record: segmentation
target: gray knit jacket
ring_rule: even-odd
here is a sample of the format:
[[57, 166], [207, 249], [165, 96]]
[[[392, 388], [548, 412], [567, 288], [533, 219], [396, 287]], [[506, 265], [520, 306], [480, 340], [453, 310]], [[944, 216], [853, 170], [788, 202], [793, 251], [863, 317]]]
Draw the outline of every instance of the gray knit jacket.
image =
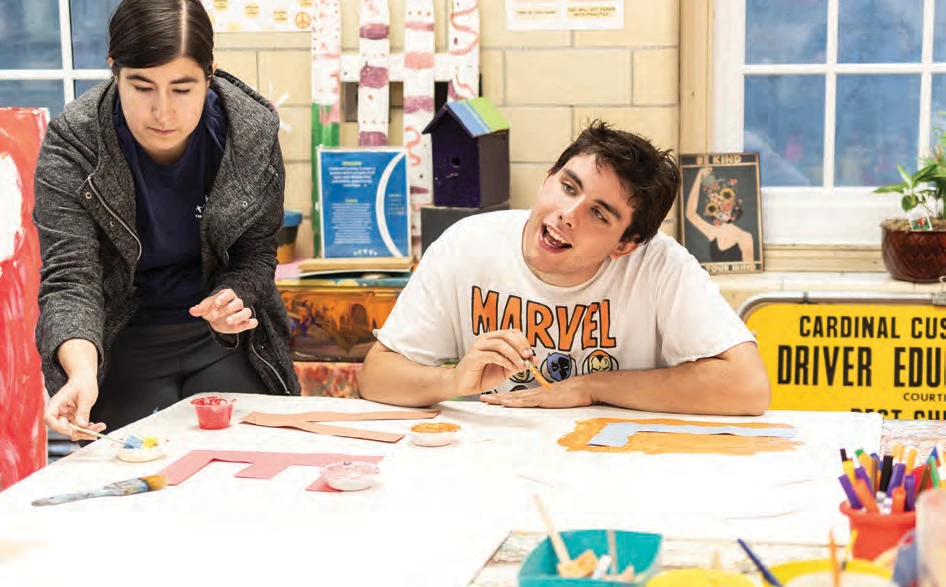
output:
[[[52, 396], [66, 383], [67, 377], [57, 358], [57, 349], [66, 340], [76, 338], [89, 340], [98, 348], [100, 384], [108, 368], [109, 350], [119, 331], [129, 322], [140, 304], [134, 281], [137, 262], [141, 254], [141, 244], [135, 230], [136, 200], [132, 173], [120, 148], [112, 117], [117, 91], [114, 81], [105, 82], [73, 101], [49, 125], [36, 168], [34, 221], [39, 231], [42, 263], [39, 297], [40, 315], [36, 330], [37, 345], [41, 355], [46, 388]], [[285, 172], [278, 137], [279, 119], [270, 103], [233, 76], [218, 70], [210, 86], [220, 95], [229, 123], [225, 149], [216, 179], [202, 212], [201, 231], [202, 287], [207, 296], [230, 287], [253, 312], [259, 326], [238, 335], [213, 334], [219, 343], [229, 347], [246, 346], [251, 363], [273, 394], [299, 395], [300, 389], [288, 348], [290, 329], [288, 315], [275, 285], [277, 234], [283, 222]]]

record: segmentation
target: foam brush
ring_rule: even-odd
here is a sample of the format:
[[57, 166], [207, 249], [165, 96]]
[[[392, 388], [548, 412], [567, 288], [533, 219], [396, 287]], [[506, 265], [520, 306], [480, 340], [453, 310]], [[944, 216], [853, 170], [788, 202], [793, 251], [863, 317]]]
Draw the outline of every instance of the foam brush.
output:
[[43, 506], [64, 504], [91, 498], [111, 496], [123, 496], [160, 490], [166, 486], [166, 477], [162, 475], [151, 475], [112, 483], [100, 488], [79, 492], [63, 494], [51, 497], [39, 499], [32, 502], [32, 506]]

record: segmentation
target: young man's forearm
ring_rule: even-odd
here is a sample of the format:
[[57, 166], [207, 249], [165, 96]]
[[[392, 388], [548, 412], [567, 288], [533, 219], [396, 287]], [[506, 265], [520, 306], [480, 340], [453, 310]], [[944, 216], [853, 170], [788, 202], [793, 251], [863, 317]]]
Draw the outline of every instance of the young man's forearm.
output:
[[361, 397], [367, 400], [406, 407], [426, 407], [446, 400], [452, 397], [453, 380], [451, 368], [433, 367], [421, 365], [376, 343], [366, 357], [359, 375], [358, 391]]
[[604, 372], [587, 375], [575, 379], [574, 384], [581, 384], [593, 401], [636, 410], [688, 414], [748, 416], [761, 415], [768, 407], [770, 399], [770, 384], [761, 358], [753, 357], [754, 349], [742, 349], [732, 358], [710, 358], [662, 369]]

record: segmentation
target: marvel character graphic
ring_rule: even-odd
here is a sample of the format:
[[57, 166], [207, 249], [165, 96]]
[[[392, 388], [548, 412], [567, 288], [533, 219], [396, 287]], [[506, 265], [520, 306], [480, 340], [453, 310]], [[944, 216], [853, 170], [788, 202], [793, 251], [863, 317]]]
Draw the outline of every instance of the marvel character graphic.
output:
[[544, 377], [552, 382], [560, 382], [574, 375], [576, 370], [576, 361], [569, 355], [557, 352], [553, 352], [548, 355], [541, 365], [541, 371]]
[[525, 385], [520, 385], [522, 384], [514, 386], [510, 390], [510, 392], [519, 391], [528, 389], [529, 388]]
[[510, 377], [510, 381], [519, 384], [529, 383], [535, 379], [532, 373], [529, 369], [526, 369]]
[[617, 371], [619, 368], [617, 360], [606, 352], [600, 349], [598, 349], [589, 354], [582, 363], [582, 373], [585, 374], [609, 371]]

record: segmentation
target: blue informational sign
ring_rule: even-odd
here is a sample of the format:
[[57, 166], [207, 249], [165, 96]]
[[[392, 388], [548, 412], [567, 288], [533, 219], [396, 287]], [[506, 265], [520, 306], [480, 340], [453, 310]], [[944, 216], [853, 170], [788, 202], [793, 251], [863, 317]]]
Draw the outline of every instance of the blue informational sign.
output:
[[410, 217], [407, 151], [401, 147], [360, 148], [355, 149], [319, 147], [318, 152], [318, 174], [321, 215], [321, 235], [322, 253], [325, 258], [377, 257], [404, 257], [410, 254]]

